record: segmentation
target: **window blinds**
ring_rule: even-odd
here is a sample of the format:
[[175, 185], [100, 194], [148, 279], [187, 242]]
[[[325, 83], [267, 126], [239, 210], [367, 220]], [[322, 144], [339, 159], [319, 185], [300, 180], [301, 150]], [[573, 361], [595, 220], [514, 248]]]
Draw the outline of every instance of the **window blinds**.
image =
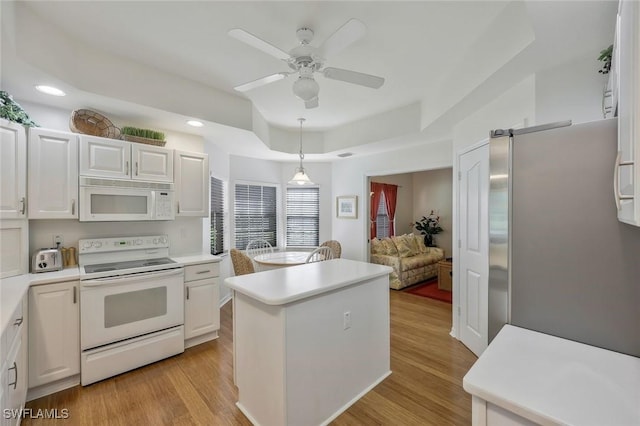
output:
[[273, 186], [249, 185], [245, 184], [235, 184], [235, 210], [234, 214], [235, 220], [235, 246], [237, 249], [244, 250], [249, 242], [256, 239], [263, 239], [269, 242], [272, 246], [277, 247], [277, 242], [276, 235], [277, 231], [276, 220], [276, 188]]
[[225, 186], [223, 181], [213, 177], [210, 180], [211, 196], [210, 198], [211, 202], [210, 209], [211, 231], [210, 242], [211, 254], [221, 254], [224, 250], [224, 233], [226, 225], [225, 192]]
[[390, 229], [389, 228], [389, 220], [386, 207], [384, 194], [384, 192], [380, 198], [376, 220], [376, 235], [378, 239], [384, 238], [389, 236]]
[[286, 246], [318, 246], [319, 242], [319, 188], [315, 187], [292, 187], [287, 188], [286, 201]]

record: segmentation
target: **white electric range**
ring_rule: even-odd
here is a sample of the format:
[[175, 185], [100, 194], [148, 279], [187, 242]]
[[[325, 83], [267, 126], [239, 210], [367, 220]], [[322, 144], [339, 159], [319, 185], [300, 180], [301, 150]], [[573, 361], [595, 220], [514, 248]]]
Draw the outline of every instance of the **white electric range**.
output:
[[79, 241], [81, 342], [81, 382], [83, 386], [185, 351], [184, 349], [184, 267], [169, 258], [169, 241], [166, 235], [85, 239]]

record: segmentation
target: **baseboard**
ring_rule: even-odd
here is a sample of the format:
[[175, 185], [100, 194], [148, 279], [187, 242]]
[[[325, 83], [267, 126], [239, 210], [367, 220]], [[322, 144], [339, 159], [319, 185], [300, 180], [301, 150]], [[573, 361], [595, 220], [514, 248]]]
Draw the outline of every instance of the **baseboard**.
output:
[[232, 299], [231, 291], [227, 296], [220, 300], [219, 305], [220, 309], [223, 306]]
[[389, 371], [384, 374], [361, 392], [332, 415], [328, 419], [321, 423], [321, 426], [327, 425], [334, 420], [360, 399], [366, 394], [379, 384], [390, 375], [393, 373], [390, 369]]
[[259, 423], [254, 419], [240, 402], [237, 402], [236, 405], [239, 409], [252, 424], [256, 426], [259, 426]]
[[78, 374], [73, 376], [66, 378], [47, 384], [28, 389], [26, 401], [30, 401], [67, 389], [76, 386], [80, 384], [80, 375]]
[[216, 331], [199, 336], [198, 336], [185, 340], [185, 344], [184, 342], [185, 349], [204, 343], [218, 338], [219, 337], [218, 330], [216, 330]]

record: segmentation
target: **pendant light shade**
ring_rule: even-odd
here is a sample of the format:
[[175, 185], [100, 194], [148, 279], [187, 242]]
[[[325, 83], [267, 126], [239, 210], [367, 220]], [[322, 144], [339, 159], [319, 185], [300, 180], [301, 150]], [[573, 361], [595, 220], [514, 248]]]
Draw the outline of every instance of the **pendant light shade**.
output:
[[305, 120], [304, 118], [299, 118], [298, 120], [300, 123], [300, 139], [299, 152], [300, 162], [299, 167], [296, 168], [294, 176], [292, 178], [287, 184], [294, 185], [301, 185], [299, 186], [308, 185], [314, 185], [314, 184], [307, 175], [302, 163], [304, 158], [304, 155], [302, 149], [302, 125]]

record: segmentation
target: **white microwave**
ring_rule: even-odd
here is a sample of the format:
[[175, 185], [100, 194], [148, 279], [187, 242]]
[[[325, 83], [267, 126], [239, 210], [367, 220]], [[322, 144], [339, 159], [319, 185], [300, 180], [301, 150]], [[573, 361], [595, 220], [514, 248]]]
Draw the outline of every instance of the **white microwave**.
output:
[[148, 221], [173, 220], [175, 216], [173, 207], [174, 187], [172, 183], [150, 182], [86, 177], [80, 177], [79, 214], [81, 222], [104, 221]]

